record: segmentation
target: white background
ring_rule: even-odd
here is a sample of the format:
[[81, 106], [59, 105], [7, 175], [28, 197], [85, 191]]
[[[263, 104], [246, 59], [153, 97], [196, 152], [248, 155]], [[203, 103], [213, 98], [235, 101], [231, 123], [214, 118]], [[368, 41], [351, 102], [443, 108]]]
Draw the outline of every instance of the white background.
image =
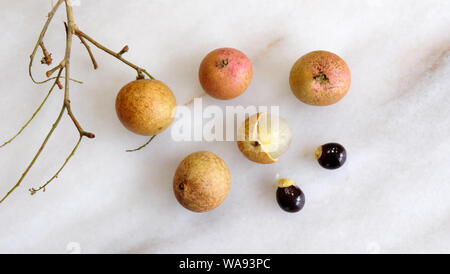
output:
[[[450, 252], [450, 30], [450, 1], [249, 1], [172, 1], [136, 0], [132, 1], [82, 0], [74, 10], [77, 24], [82, 30], [117, 52], [126, 44], [131, 46], [126, 58], [144, 67], [173, 90], [180, 105], [203, 93], [197, 78], [198, 64], [211, 49], [228, 46], [238, 48], [247, 54], [253, 62], [254, 74], [252, 84], [245, 94], [231, 101], [217, 101], [205, 95], [204, 105], [279, 105], [281, 113], [291, 125], [294, 135], [290, 149], [276, 164], [265, 166], [252, 163], [242, 156], [234, 142], [173, 142], [169, 129], [155, 139], [151, 146], [140, 152], [128, 154], [123, 150], [138, 146], [147, 140], [125, 130], [116, 117], [114, 104], [117, 91], [136, 76], [134, 71], [110, 56], [94, 49], [99, 65], [98, 71], [94, 71], [84, 47], [75, 41], [72, 56], [72, 77], [85, 81], [83, 85], [71, 84], [71, 97], [74, 111], [84, 128], [97, 134], [96, 140], [84, 140], [78, 152], [58, 179], [49, 186], [46, 192], [30, 196], [27, 189], [39, 186], [52, 176], [77, 140], [77, 132], [66, 115], [40, 159], [19, 188], [0, 207], [0, 252], [65, 253], [72, 250], [90, 253], [254, 252], [258, 253], [349, 252], [365, 253], [430, 252]], [[45, 95], [50, 85], [34, 86], [26, 73], [29, 56], [50, 8], [50, 0], [0, 1], [0, 27], [2, 31], [0, 47], [0, 136], [5, 140], [17, 131]], [[203, 214], [190, 213], [177, 203], [172, 192], [172, 177], [179, 162], [188, 154], [198, 150], [209, 150], [221, 156], [229, 165], [232, 175], [232, 188], [226, 201], [214, 211]], [[338, 104], [327, 107], [312, 107], [301, 103], [290, 92], [288, 78], [291, 65], [302, 55], [317, 48], [335, 52], [347, 61], [352, 72], [352, 86], [347, 96]], [[0, 193], [6, 193], [19, 178], [56, 118], [62, 102], [62, 92], [56, 91], [31, 126], [12, 144], [0, 150]], [[306, 207], [298, 214], [287, 214], [275, 202], [276, 174], [294, 179], [306, 194]], [[314, 159], [313, 151], [316, 146], [329, 141], [341, 142], [348, 149], [348, 161], [343, 168], [332, 172], [321, 168]], [[63, 22], [65, 11], [61, 9], [52, 24], [45, 41], [57, 64], [62, 56], [65, 42]], [[35, 62], [35, 75], [40, 80], [48, 68], [39, 64], [40, 52]]]

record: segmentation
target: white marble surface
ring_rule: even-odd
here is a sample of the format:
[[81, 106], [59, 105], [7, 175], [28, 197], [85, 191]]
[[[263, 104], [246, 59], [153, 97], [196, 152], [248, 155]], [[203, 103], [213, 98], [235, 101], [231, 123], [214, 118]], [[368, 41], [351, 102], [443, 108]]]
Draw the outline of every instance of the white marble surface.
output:
[[[73, 76], [84, 81], [83, 85], [72, 85], [73, 108], [84, 127], [97, 133], [97, 139], [85, 141], [60, 178], [47, 188], [46, 192], [31, 197], [27, 190], [41, 184], [52, 175], [76, 141], [77, 133], [66, 116], [41, 158], [20, 187], [0, 208], [0, 252], [65, 253], [80, 247], [83, 253], [127, 253], [224, 252], [228, 253], [385, 252], [450, 252], [450, 1], [434, 1], [248, 1], [148, 1], [81, 0], [75, 10], [76, 22], [81, 29], [117, 51], [125, 44], [131, 46], [127, 58], [143, 66], [170, 86], [181, 105], [202, 92], [197, 77], [198, 65], [205, 54], [216, 47], [231, 46], [244, 51], [253, 61], [254, 77], [249, 90], [239, 98], [226, 102], [204, 97], [204, 104], [231, 105], [281, 105], [281, 113], [291, 124], [295, 137], [289, 150], [275, 165], [263, 166], [245, 160], [233, 142], [172, 142], [169, 130], [158, 137], [150, 147], [141, 152], [126, 155], [124, 149], [140, 145], [145, 139], [127, 132], [117, 120], [114, 108], [115, 95], [121, 86], [135, 77], [136, 73], [113, 58], [95, 50], [100, 69], [94, 72], [84, 48], [77, 42], [73, 50]], [[0, 136], [4, 139], [14, 133], [29, 116], [46, 93], [47, 86], [33, 86], [27, 75], [28, 57], [49, 10], [50, 0], [13, 1], [1, 0], [0, 25], [2, 31], [0, 89]], [[172, 176], [179, 162], [188, 154], [197, 150], [209, 150], [218, 154], [228, 163], [232, 174], [232, 187], [226, 202], [214, 211], [203, 214], [191, 213], [178, 205], [172, 192]], [[317, 48], [336, 52], [347, 61], [352, 72], [352, 86], [346, 98], [334, 106], [321, 108], [308, 106], [297, 100], [289, 91], [288, 76], [293, 62], [302, 55]], [[60, 107], [62, 92], [56, 92], [31, 126], [12, 144], [0, 151], [0, 193], [6, 193], [24, 170], [55, 118]], [[307, 201], [302, 213], [290, 215], [280, 210], [275, 200], [275, 174], [293, 178], [305, 192]], [[344, 168], [333, 172], [322, 169], [314, 160], [313, 148], [327, 141], [339, 141], [348, 148], [349, 158]], [[57, 62], [62, 55], [64, 46], [63, 24], [64, 13], [60, 10], [45, 40]], [[45, 69], [36, 61], [35, 75], [42, 77]]]

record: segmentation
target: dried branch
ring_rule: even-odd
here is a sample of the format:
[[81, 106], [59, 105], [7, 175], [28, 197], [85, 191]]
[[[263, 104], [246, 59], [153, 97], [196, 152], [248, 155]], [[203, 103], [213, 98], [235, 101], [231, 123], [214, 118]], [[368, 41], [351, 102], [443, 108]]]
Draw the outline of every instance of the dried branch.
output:
[[[49, 57], [52, 54], [48, 53], [48, 52], [43, 43], [43, 39], [54, 16], [56, 12], [60, 6], [66, 0], [58, 0], [58, 2], [53, 6], [51, 11], [48, 14], [48, 18], [41, 32], [33, 50], [30, 56], [30, 60], [28, 68], [30, 79], [36, 84], [43, 84], [52, 80], [56, 79], [56, 77], [51, 78], [41, 81], [36, 81], [32, 73], [32, 68], [33, 62], [37, 52], [38, 48], [41, 47], [44, 52], [44, 59], [46, 56], [45, 52], [47, 52]], [[72, 81], [82, 84], [82, 82], [78, 80], [74, 79], [69, 79]], [[61, 78], [65, 78], [62, 75]]]
[[92, 38], [83, 32], [75, 25], [74, 28], [75, 33], [74, 34], [79, 37], [81, 37], [87, 40], [96, 47], [113, 56], [127, 65], [131, 67], [136, 70], [138, 75], [137, 79], [141, 79], [145, 78], [144, 74], [148, 76], [151, 79], [155, 79], [154, 77], [149, 74], [146, 70], [130, 62], [122, 57], [122, 54], [127, 51], [128, 51], [128, 46], [125, 46], [126, 51], [120, 50], [122, 51], [116, 52], [112, 51], [96, 41]]
[[98, 68], [98, 64], [90, 48], [90, 47], [83, 37], [79, 36], [78, 37], [83, 45], [85, 46], [86, 50], [87, 50], [93, 64], [94, 69], [96, 70]]
[[[25, 171], [22, 175], [19, 180], [11, 189], [0, 201], [1, 204], [21, 183], [30, 170], [33, 166], [45, 147], [48, 141], [52, 135], [59, 123], [63, 115], [65, 109], [64, 104], [59, 114], [51, 129], [44, 140], [31, 162], [28, 166]], [[62, 73], [62, 68], [59, 73], [59, 74]], [[58, 77], [55, 81], [55, 83], [58, 79]]]
[[95, 134], [85, 131], [83, 129], [77, 120], [72, 112], [71, 107], [70, 101], [68, 100], [64, 102], [67, 110], [68, 110], [68, 114], [69, 116], [72, 120], [78, 131], [80, 135], [80, 136], [84, 136], [88, 138], [95, 138]]
[[[40, 105], [36, 110], [31, 117], [22, 127], [14, 136], [7, 141], [3, 143], [0, 147], [1, 148], [5, 147], [7, 145], [12, 142], [15, 138], [19, 136], [31, 122], [39, 112], [42, 108], [51, 94], [54, 89], [54, 88], [57, 84], [58, 86], [59, 80], [56, 80], [52, 86], [44, 99]], [[57, 77], [58, 78], [61, 76], [62, 70], [61, 68], [60, 70]]]
[[36, 189], [34, 188], [29, 189], [31, 195], [33, 195], [37, 193], [38, 191], [43, 190], [44, 193], [45, 191], [46, 186], [56, 179], [72, 157], [73, 157], [80, 144], [82, 140], [82, 136], [80, 136], [77, 143], [76, 144], [72, 151], [66, 159], [63, 164], [58, 170], [55, 174], [55, 175], [50, 178], [46, 183]]
[[[58, 0], [48, 15], [48, 18], [30, 57], [29, 70], [29, 75], [33, 82], [37, 84], [41, 84], [53, 80], [54, 82], [45, 98], [33, 115], [15, 136], [3, 144], [0, 148], [12, 142], [28, 125], [43, 107], [56, 85], [60, 88], [64, 88], [64, 97], [61, 110], [50, 130], [34, 157], [18, 181], [4, 197], [0, 201], [1, 204], [21, 183], [35, 163], [41, 154], [50, 138], [58, 126], [65, 111], [66, 111], [78, 131], [79, 135], [78, 141], [69, 155], [53, 177], [40, 187], [36, 189], [34, 188], [28, 189], [32, 195], [41, 190], [45, 190], [46, 186], [56, 179], [72, 157], [73, 157], [82, 141], [83, 137], [91, 138], [95, 138], [94, 134], [83, 129], [73, 113], [70, 98], [70, 81], [80, 82], [70, 78], [71, 51], [72, 49], [73, 36], [76, 35], [87, 50], [95, 68], [99, 67], [86, 40], [98, 48], [115, 57], [132, 68], [136, 70], [139, 79], [145, 78], [146, 74], [150, 79], [154, 79], [146, 70], [135, 65], [121, 56], [129, 50], [127, 45], [117, 53], [105, 47], [97, 42], [92, 38], [79, 30], [74, 21], [73, 11], [70, 0]], [[32, 75], [32, 66], [38, 47], [42, 49], [44, 57], [41, 61], [44, 64], [50, 65], [52, 61], [51, 55], [45, 47], [43, 39], [50, 23], [54, 15], [62, 3], [65, 3], [67, 20], [65, 24], [66, 30], [66, 46], [64, 58], [58, 65], [46, 72], [48, 79], [39, 82], [34, 79]], [[150, 143], [156, 136], [152, 136], [150, 140], [144, 145], [132, 151], [140, 150]], [[50, 77], [55, 71], [59, 71], [56, 77]], [[64, 86], [60, 83], [60, 78], [64, 78]], [[61, 75], [64, 70], [65, 76]]]
[[35, 80], [32, 74], [32, 65], [37, 51], [40, 46], [47, 31], [48, 27], [52, 20], [56, 12], [60, 6], [64, 1], [65, 0], [58, 0], [58, 2], [54, 5], [52, 9], [47, 16], [48, 18], [39, 36], [37, 43], [36, 43], [31, 55], [30, 54], [29, 71], [29, 75], [33, 82], [37, 84], [43, 83]]

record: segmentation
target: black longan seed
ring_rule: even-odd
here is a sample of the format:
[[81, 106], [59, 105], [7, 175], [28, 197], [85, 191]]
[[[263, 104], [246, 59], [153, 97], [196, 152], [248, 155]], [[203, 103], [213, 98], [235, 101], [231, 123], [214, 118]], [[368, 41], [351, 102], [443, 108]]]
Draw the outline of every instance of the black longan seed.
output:
[[321, 166], [327, 169], [336, 169], [342, 166], [346, 162], [347, 154], [345, 148], [341, 145], [337, 143], [327, 143], [317, 148], [315, 151], [316, 158]]
[[286, 179], [282, 179], [279, 181], [278, 188], [276, 194], [277, 201], [279, 205], [283, 210], [288, 212], [293, 213], [300, 211], [304, 207], [305, 201], [305, 197], [303, 192], [298, 186], [294, 185], [292, 181]]

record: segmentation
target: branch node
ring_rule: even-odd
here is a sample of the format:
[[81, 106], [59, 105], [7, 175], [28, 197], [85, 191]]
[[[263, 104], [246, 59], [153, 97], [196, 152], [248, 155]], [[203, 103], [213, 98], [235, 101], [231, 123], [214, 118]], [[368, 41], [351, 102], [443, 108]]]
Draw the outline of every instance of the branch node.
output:
[[84, 136], [90, 139], [91, 139], [95, 138], [95, 134], [93, 133], [88, 132], [84, 131], [81, 133], [80, 132], [81, 136]]
[[[40, 44], [39, 44], [43, 52], [43, 56], [41, 60], [41, 64], [45, 64], [49, 66], [51, 65], [53, 60], [51, 56], [52, 54], [48, 52], [48, 51], [44, 45], [44, 44], [41, 40]], [[30, 56], [31, 58], [33, 57], [31, 56]]]
[[138, 74], [136, 78], [138, 80], [145, 79], [145, 75], [143, 73], [141, 69], [137, 69], [137, 74]]
[[117, 53], [119, 57], [120, 56], [121, 56], [125, 53], [129, 51], [129, 49], [128, 45], [126, 45]]
[[46, 72], [46, 76], [49, 78], [50, 78], [52, 74], [56, 71], [65, 67], [66, 61], [64, 60], [62, 61], [58, 64], [59, 65]]
[[63, 86], [59, 80], [57, 80], [56, 83], [59, 89], [62, 90], [63, 88]]

